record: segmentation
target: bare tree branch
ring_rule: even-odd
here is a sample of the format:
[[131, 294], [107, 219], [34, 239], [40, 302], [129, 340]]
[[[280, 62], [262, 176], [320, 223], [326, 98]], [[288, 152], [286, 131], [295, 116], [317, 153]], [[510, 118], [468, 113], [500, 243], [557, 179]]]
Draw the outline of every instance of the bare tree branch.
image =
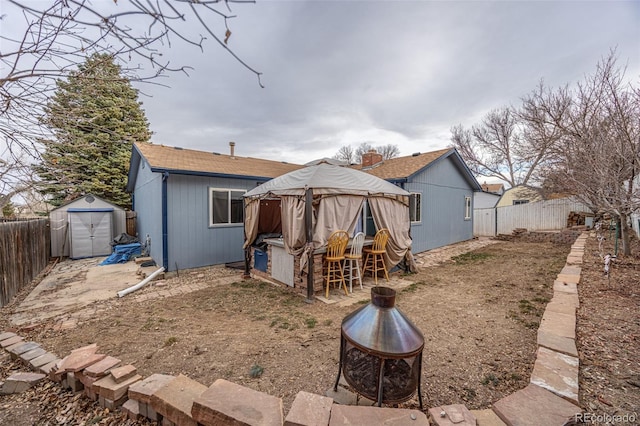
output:
[[261, 74], [245, 62], [229, 47], [230, 21], [236, 16], [231, 13], [231, 5], [249, 3], [254, 1], [237, 0], [129, 0], [92, 2], [88, 0], [57, 0], [33, 2], [24, 0], [5, 0], [0, 25], [20, 26], [19, 32], [3, 31], [0, 36], [0, 141], [3, 145], [2, 158], [12, 165], [25, 162], [27, 158], [36, 159], [41, 149], [40, 141], [52, 138], [51, 132], [42, 124], [43, 109], [54, 90], [58, 79], [64, 79], [93, 53], [108, 53], [116, 57], [124, 75], [131, 81], [157, 82], [157, 78], [172, 72], [188, 72], [191, 68], [185, 64], [173, 64], [163, 56], [163, 51], [171, 47], [174, 39], [203, 50], [208, 39], [200, 32], [213, 39], [244, 68], [256, 76], [259, 86], [263, 87], [260, 78]]

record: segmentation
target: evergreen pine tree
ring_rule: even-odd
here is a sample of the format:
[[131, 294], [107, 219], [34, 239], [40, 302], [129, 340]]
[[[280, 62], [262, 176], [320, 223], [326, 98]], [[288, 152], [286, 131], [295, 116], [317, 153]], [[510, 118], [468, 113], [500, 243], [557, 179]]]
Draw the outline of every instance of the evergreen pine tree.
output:
[[45, 115], [42, 120], [51, 130], [54, 138], [42, 141], [44, 148], [41, 163], [33, 167], [41, 179], [39, 189], [55, 207], [90, 192], [123, 208], [130, 208], [130, 195], [125, 192], [131, 151], [133, 142], [148, 142], [150, 138], [148, 122], [139, 102], [137, 91], [131, 86], [130, 81], [121, 75], [120, 68], [114, 61], [112, 56], [105, 54], [94, 54], [66, 79], [58, 81], [56, 92], [45, 108]]

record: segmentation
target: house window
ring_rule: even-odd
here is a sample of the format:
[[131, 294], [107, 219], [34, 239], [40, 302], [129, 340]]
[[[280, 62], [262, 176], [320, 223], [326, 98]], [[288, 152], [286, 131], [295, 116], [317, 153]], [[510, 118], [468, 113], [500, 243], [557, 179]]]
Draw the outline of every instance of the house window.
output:
[[471, 210], [472, 212], [471, 205], [472, 207], [471, 201], [471, 197], [466, 196], [465, 199], [465, 220], [467, 220], [471, 219]]
[[513, 200], [513, 205], [518, 205], [525, 204], [529, 203], [529, 200]]
[[223, 189], [219, 189], [209, 188], [209, 195], [210, 217], [210, 226], [220, 225], [239, 224], [243, 223], [243, 196], [246, 191]]
[[409, 200], [409, 204], [410, 220], [412, 222], [421, 222], [421, 193], [411, 193]]

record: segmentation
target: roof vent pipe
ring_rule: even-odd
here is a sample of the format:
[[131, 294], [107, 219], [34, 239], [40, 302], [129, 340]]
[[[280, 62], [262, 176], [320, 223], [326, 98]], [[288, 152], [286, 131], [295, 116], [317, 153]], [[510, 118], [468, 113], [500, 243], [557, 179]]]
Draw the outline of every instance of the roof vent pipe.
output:
[[230, 155], [232, 159], [235, 158], [234, 155], [235, 142], [231, 141], [232, 142], [229, 142], [230, 151]]

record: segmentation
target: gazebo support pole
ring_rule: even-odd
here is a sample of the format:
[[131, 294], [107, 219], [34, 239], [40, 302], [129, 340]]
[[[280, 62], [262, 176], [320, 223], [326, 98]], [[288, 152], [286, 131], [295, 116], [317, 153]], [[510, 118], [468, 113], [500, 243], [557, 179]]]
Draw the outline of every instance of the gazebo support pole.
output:
[[[307, 187], [305, 191], [305, 215], [306, 241], [307, 245], [313, 243], [313, 235], [312, 222], [313, 212], [312, 208], [313, 198], [313, 192], [312, 188]], [[313, 303], [314, 299], [314, 255], [312, 251], [309, 255], [307, 266], [308, 267], [307, 282], [307, 296], [306, 303]]]

